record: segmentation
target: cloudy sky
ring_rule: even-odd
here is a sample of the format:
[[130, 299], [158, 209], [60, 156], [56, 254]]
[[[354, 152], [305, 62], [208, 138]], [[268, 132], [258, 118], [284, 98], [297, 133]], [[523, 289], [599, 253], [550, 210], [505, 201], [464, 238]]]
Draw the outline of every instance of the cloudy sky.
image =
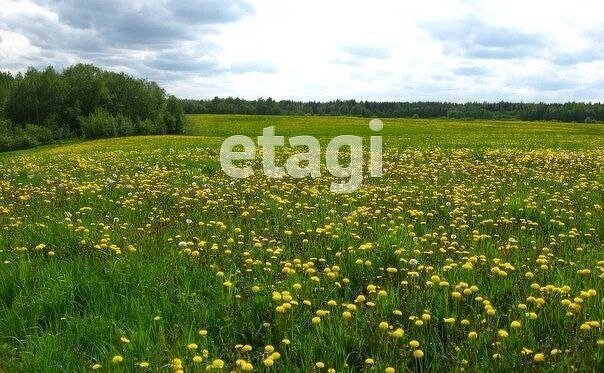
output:
[[557, 101], [581, 100], [604, 101], [604, 6], [598, 1], [462, 1], [458, 0], [405, 2], [401, 1], [251, 0], [126, 0], [32, 0], [22, 1], [0, 0], [0, 70], [22, 71], [29, 65], [40, 67], [51, 65], [61, 68], [77, 62], [90, 62], [109, 69], [124, 71], [159, 82], [169, 92], [181, 97], [204, 98], [216, 96], [263, 97], [324, 100], [343, 98], [382, 100], [444, 100], [461, 102], [470, 100]]

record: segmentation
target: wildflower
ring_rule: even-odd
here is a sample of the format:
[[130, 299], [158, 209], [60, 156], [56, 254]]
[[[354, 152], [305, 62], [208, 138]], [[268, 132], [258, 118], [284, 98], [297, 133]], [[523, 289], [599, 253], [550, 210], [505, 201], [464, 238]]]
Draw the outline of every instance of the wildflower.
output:
[[179, 358], [173, 358], [170, 363], [171, 367], [174, 369], [182, 369], [182, 360]]
[[402, 338], [404, 335], [404, 330], [401, 328], [397, 328], [397, 329], [391, 332], [390, 335], [395, 338]]
[[223, 360], [219, 359], [216, 359], [212, 361], [212, 367], [216, 369], [221, 369], [223, 368], [225, 364]]
[[122, 362], [124, 360], [122, 356], [120, 355], [116, 355], [111, 359], [113, 360], [111, 360], [113, 364], [118, 364]]
[[419, 359], [423, 358], [424, 356], [424, 354], [422, 350], [421, 349], [417, 349], [413, 351], [413, 354], [414, 358]]
[[459, 300], [463, 298], [462, 294], [456, 291], [455, 291], [451, 293], [452, 298], [458, 300]]

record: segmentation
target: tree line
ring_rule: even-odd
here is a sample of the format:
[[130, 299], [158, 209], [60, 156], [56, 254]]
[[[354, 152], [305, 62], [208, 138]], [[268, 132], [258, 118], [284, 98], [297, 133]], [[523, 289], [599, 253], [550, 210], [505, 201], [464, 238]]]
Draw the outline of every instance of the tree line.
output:
[[338, 115], [368, 117], [429, 118], [482, 119], [514, 119], [531, 121], [546, 120], [587, 123], [596, 122], [604, 122], [604, 103], [569, 102], [565, 103], [524, 103], [502, 102], [491, 103], [485, 102], [452, 103], [446, 102], [384, 102], [345, 100], [335, 100], [327, 102], [319, 102], [311, 101], [307, 102], [286, 100], [276, 101], [271, 98], [252, 100], [246, 100], [238, 98], [216, 98], [210, 99], [193, 100], [189, 99], [182, 100], [184, 111], [188, 114], [247, 114], [270, 115]]
[[76, 64], [60, 72], [51, 67], [40, 70], [29, 68], [26, 72], [13, 75], [7, 72], [0, 72], [0, 151], [26, 148], [59, 140], [77, 137], [98, 138], [146, 134], [175, 134], [182, 133], [185, 119], [181, 101], [169, 95], [155, 83], [144, 79], [138, 79], [124, 73], [108, 71], [89, 64]]
[[372, 117], [487, 119], [552, 120], [568, 122], [604, 122], [604, 104], [579, 102], [553, 103], [472, 102], [464, 103], [434, 102], [384, 102], [345, 100], [335, 100], [327, 102], [262, 99], [250, 100], [229, 97], [197, 100], [189, 99], [181, 100], [169, 95], [154, 82], [135, 78], [122, 72], [107, 71], [89, 64], [76, 64], [59, 72], [51, 67], [40, 70], [31, 67], [25, 72], [14, 75], [7, 72], [0, 72], [0, 151], [20, 149], [76, 137], [95, 138], [148, 134], [182, 134], [185, 121], [184, 113], [283, 115], [338, 115]]

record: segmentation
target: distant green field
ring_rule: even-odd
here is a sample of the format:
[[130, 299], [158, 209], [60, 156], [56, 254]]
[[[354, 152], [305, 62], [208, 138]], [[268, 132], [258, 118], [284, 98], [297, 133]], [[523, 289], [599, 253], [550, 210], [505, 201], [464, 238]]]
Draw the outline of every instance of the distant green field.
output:
[[[382, 135], [385, 145], [390, 147], [411, 148], [433, 147], [452, 148], [482, 148], [505, 147], [530, 149], [541, 148], [556, 148], [569, 149], [596, 148], [604, 146], [604, 125], [548, 122], [497, 121], [426, 119], [393, 119], [385, 118], [384, 129], [377, 134]], [[277, 135], [292, 136], [302, 134], [315, 136], [324, 142], [338, 135], [345, 134], [364, 136], [377, 135], [368, 128], [369, 118], [317, 116], [270, 116], [238, 115], [187, 115], [191, 125], [186, 129], [187, 134], [222, 138], [237, 134], [252, 136], [260, 136], [264, 127], [275, 126]]]
[[580, 124], [384, 119], [384, 178], [365, 178], [359, 191], [345, 195], [329, 193], [330, 175], [314, 179], [268, 179], [260, 171], [248, 179], [231, 179], [221, 171], [217, 153], [223, 138], [235, 134], [258, 137], [264, 127], [275, 125], [277, 135], [315, 135], [324, 143], [339, 134], [370, 136], [366, 118], [191, 115], [186, 136], [145, 136], [59, 144], [0, 155], [0, 372], [35, 371], [236, 371], [287, 372], [426, 371], [601, 371], [604, 366], [604, 198], [604, 126]]

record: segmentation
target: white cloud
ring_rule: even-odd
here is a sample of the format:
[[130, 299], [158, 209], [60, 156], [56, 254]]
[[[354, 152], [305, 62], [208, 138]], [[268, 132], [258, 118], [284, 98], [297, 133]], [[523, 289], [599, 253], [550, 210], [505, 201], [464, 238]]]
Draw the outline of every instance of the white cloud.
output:
[[110, 69], [120, 69], [158, 81], [171, 92], [183, 97], [237, 96], [248, 98], [264, 97], [325, 100], [339, 98], [386, 100], [514, 100], [537, 101], [604, 100], [604, 84], [599, 72], [604, 68], [603, 40], [604, 32], [600, 20], [603, 6], [595, 1], [577, 1], [570, 3], [514, 0], [505, 2], [447, 0], [410, 3], [398, 1], [281, 1], [277, 0], [225, 1], [212, 0], [196, 1], [156, 0], [131, 3], [99, 1], [82, 2], [66, 1], [0, 1], [0, 69], [24, 70], [27, 64], [39, 66], [51, 63], [60, 67], [79, 60], [96, 63]]

